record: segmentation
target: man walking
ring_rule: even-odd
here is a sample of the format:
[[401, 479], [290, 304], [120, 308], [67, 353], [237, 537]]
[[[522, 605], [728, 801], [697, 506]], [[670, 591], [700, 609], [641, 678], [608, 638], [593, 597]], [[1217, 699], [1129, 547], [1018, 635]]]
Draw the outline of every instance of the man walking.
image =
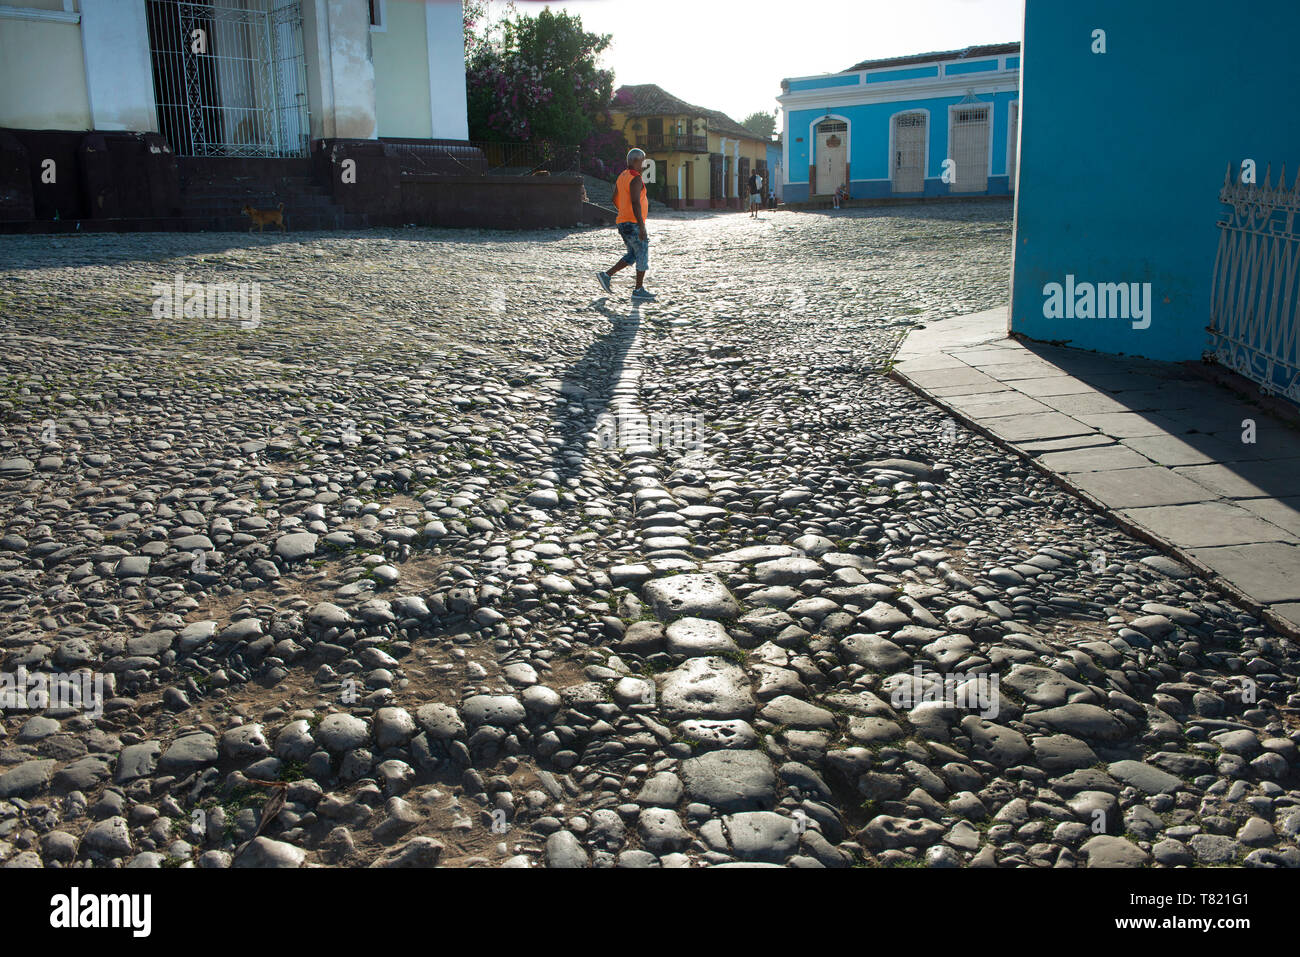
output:
[[645, 152], [634, 147], [626, 154], [627, 167], [616, 180], [614, 198], [617, 211], [616, 227], [627, 248], [627, 253], [609, 270], [595, 274], [604, 292], [612, 293], [611, 276], [627, 266], [635, 264], [636, 270], [635, 288], [630, 296], [635, 301], [650, 301], [656, 299], [655, 295], [643, 287], [644, 276], [648, 269], [648, 235], [645, 222], [648, 211], [648, 199], [641, 173], [645, 163]]
[[749, 188], [750, 196], [751, 218], [758, 218], [758, 210], [762, 200], [762, 194], [763, 180], [756, 169], [749, 177]]

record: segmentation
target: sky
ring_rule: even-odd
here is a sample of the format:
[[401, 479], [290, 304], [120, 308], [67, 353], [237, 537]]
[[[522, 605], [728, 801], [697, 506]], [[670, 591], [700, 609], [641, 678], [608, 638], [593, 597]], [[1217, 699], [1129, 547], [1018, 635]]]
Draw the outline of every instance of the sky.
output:
[[[654, 83], [687, 102], [725, 112], [738, 122], [755, 111], [774, 111], [782, 78], [840, 72], [863, 60], [963, 48], [972, 45], [1021, 40], [1024, 0], [750, 0], [514, 0], [520, 13], [536, 13], [546, 6], [580, 16], [587, 31], [614, 35], [601, 64], [615, 72], [615, 85]], [[493, 18], [505, 10], [504, 0], [490, 0]]]

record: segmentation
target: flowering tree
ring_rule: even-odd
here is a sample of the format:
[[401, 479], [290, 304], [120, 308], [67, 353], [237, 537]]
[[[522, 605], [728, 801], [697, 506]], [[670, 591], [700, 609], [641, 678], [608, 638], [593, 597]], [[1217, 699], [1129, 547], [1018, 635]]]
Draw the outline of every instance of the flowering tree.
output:
[[467, 99], [470, 139], [486, 141], [529, 141], [539, 143], [580, 145], [584, 168], [597, 175], [607, 175], [609, 164], [627, 149], [620, 132], [613, 131], [608, 110], [613, 88], [613, 73], [598, 66], [599, 55], [608, 47], [612, 37], [585, 32], [580, 17], [544, 8], [537, 16], [520, 15], [511, 3], [502, 19], [489, 21], [486, 3], [479, 0], [465, 2]]

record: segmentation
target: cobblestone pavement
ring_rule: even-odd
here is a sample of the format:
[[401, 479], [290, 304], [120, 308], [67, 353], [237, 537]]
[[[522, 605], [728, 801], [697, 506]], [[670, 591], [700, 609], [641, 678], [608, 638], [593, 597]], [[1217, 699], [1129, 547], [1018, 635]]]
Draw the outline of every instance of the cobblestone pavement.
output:
[[[413, 230], [342, 234], [23, 237], [0, 244], [0, 304], [5, 344], [0, 419], [0, 679], [8, 683], [0, 736], [0, 858], [8, 866], [612, 866], [789, 865], [1073, 866], [1220, 863], [1299, 867], [1298, 652], [1178, 565], [1133, 539], [881, 373], [908, 324], [992, 307], [1006, 296], [1011, 210], [1003, 203], [816, 214], [668, 215], [652, 221], [651, 306], [631, 307], [626, 273], [606, 298], [592, 276], [621, 252], [612, 229], [516, 234]], [[219, 283], [250, 283], [244, 314], [215, 316]]]

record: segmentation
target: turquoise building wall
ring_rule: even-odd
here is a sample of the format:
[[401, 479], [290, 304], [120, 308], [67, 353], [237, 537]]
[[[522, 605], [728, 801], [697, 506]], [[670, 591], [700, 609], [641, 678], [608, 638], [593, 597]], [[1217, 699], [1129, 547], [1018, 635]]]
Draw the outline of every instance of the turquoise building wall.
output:
[[[1287, 164], [1289, 186], [1300, 169], [1300, 124], [1295, 115], [1300, 72], [1295, 39], [1300, 36], [1300, 5], [1292, 3], [1235, 8], [1208, 0], [1100, 0], [1027, 0], [1022, 56], [1022, 129], [1015, 231], [1011, 329], [1039, 340], [1064, 341], [1076, 347], [1167, 360], [1200, 359], [1206, 345], [1212, 275], [1223, 208], [1217, 198], [1230, 165], [1236, 176], [1244, 159], [1254, 159], [1261, 184], [1270, 163], [1275, 185], [1281, 164]], [[1069, 318], [1044, 315], [1049, 283], [1065, 286], [1070, 276], [1074, 284], [1151, 283], [1150, 321], [1138, 318]], [[1094, 30], [1105, 30], [1106, 53], [1094, 53]]]
[[[942, 181], [944, 159], [949, 158], [949, 108], [973, 100], [992, 105], [988, 189], [982, 192], [962, 191], [959, 195], [1009, 195], [1014, 190], [1007, 171], [1011, 105], [1019, 100], [1018, 90], [1005, 88], [1014, 85], [1020, 59], [1018, 55], [973, 58], [787, 80], [784, 94], [817, 94], [815, 104], [786, 103], [783, 127], [786, 158], [784, 194], [786, 202], [803, 202], [810, 198], [809, 168], [816, 163], [814, 125], [830, 116], [848, 123], [848, 158], [851, 195], [856, 198], [908, 197], [940, 197], [952, 194], [950, 186]], [[895, 114], [920, 110], [929, 113], [923, 189], [915, 192], [894, 192], [891, 180], [891, 123]], [[881, 101], [848, 105], [855, 90], [885, 94]], [[927, 88], [946, 82], [942, 94]], [[898, 84], [897, 91], [889, 91], [890, 84]], [[817, 193], [831, 192], [818, 186]]]

